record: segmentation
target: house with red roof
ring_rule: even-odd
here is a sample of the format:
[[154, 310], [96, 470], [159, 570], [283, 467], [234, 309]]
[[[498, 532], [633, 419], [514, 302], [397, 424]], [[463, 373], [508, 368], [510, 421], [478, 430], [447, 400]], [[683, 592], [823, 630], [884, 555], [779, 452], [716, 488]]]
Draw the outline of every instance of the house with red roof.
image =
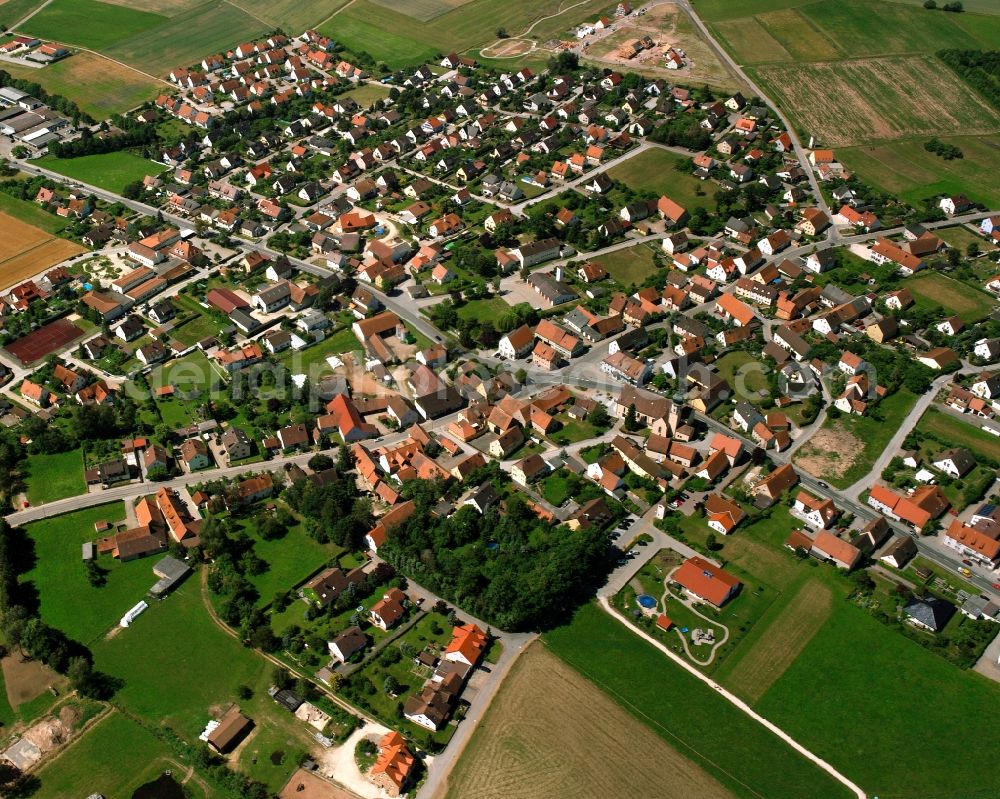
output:
[[739, 579], [703, 558], [696, 556], [687, 560], [675, 571], [670, 579], [681, 586], [688, 595], [697, 600], [703, 601], [720, 608], [737, 595], [742, 585]]

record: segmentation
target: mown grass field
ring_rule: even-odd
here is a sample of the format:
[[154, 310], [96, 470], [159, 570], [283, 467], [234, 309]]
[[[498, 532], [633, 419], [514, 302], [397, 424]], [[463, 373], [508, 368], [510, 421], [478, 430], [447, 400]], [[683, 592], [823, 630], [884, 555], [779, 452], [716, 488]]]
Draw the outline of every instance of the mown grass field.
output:
[[129, 110], [156, 96], [166, 86], [141, 73], [94, 53], [82, 51], [39, 70], [4, 62], [1, 68], [17, 78], [37, 83], [48, 92], [70, 98], [86, 113], [97, 119], [104, 119], [114, 114]]
[[81, 544], [99, 538], [94, 528], [95, 521], [103, 520], [115, 523], [125, 519], [123, 503], [117, 502], [73, 512], [31, 523], [25, 528], [34, 545], [35, 567], [22, 576], [22, 581], [33, 583], [40, 594], [42, 619], [83, 643], [92, 644], [113, 628], [128, 610], [143, 598], [156, 580], [152, 570], [156, 557], [121, 563], [107, 555], [98, 557], [99, 566], [106, 571], [106, 584], [100, 587], [90, 586], [81, 557]]
[[[38, 799], [61, 799], [79, 794], [83, 785], [87, 790], [99, 792], [110, 799], [127, 799], [140, 786], [154, 779], [168, 768], [181, 775], [186, 774], [187, 766], [179, 762], [166, 744], [157, 739], [153, 734], [121, 713], [113, 711], [97, 722], [55, 759], [50, 761], [35, 773], [40, 783], [37, 792], [31, 794]], [[194, 797], [204, 797], [196, 780], [188, 783]], [[127, 768], [122, 767], [122, 758], [127, 758], [133, 765]]]
[[916, 427], [916, 431], [931, 433], [953, 446], [965, 447], [975, 454], [1000, 461], [1000, 439], [985, 432], [980, 428], [943, 411], [930, 407], [922, 417]]
[[927, 198], [963, 193], [976, 201], [995, 208], [1000, 202], [1000, 184], [994, 179], [995, 165], [1000, 155], [1000, 136], [951, 136], [939, 137], [942, 141], [961, 148], [964, 158], [948, 161], [927, 152], [923, 146], [927, 138], [915, 138], [876, 142], [869, 145], [838, 149], [837, 158], [863, 180], [911, 203], [918, 203]]
[[157, 175], [164, 171], [163, 166], [141, 157], [124, 151], [82, 156], [68, 159], [45, 156], [37, 161], [38, 165], [84, 183], [118, 193], [129, 183], [140, 181], [147, 175]]
[[126, 629], [110, 639], [101, 641], [92, 647], [97, 667], [122, 678], [125, 684], [115, 697], [125, 708], [153, 725], [167, 724], [188, 740], [196, 738], [214, 713], [236, 700], [236, 687], [242, 683], [254, 686], [264, 668], [264, 661], [212, 623], [201, 597], [200, 575], [194, 574], [167, 599], [155, 603]]
[[272, 24], [252, 16], [242, 9], [221, 0], [210, 0], [157, 26], [130, 37], [121, 39], [103, 52], [110, 57], [124, 62], [157, 76], [161, 77], [175, 67], [188, 66], [199, 61], [207, 55], [224, 51], [243, 41], [251, 40], [268, 32]]
[[618, 704], [649, 727], [673, 747], [707, 771], [738, 796], [765, 796], [771, 799], [802, 796], [802, 786], [808, 785], [811, 797], [848, 797], [848, 791], [764, 729], [594, 604], [579, 609], [572, 623], [545, 634], [543, 639], [551, 651], [600, 688]]
[[41, 207], [26, 200], [21, 200], [4, 193], [0, 193], [0, 213], [24, 223], [40, 229], [48, 234], [55, 234], [66, 228], [67, 220], [45, 211]]
[[[725, 799], [741, 795], [720, 783], [709, 769], [692, 761], [687, 755], [647, 727], [537, 642], [521, 655], [448, 780], [447, 799], [507, 799], [547, 799], [554, 796], [599, 796], [615, 799], [635, 797], [702, 797], [706, 799]], [[558, 756], [553, 757], [552, 734], [558, 729]]]
[[601, 264], [612, 278], [624, 286], [639, 285], [656, 270], [652, 249], [648, 246], [639, 244], [634, 246], [628, 247], [594, 259], [595, 262]]
[[95, 0], [52, 0], [24, 25], [25, 32], [41, 38], [84, 47], [94, 50], [101, 50], [116, 42], [139, 34], [163, 23], [167, 20], [160, 15]]
[[985, 292], [967, 284], [933, 271], [927, 270], [919, 273], [906, 283], [906, 287], [914, 297], [916, 306], [928, 309], [940, 307], [950, 314], [959, 316], [965, 323], [969, 324], [982, 320], [990, 314], [995, 306], [995, 299]]
[[689, 211], [699, 206], [707, 208], [711, 206], [711, 186], [693, 176], [689, 170], [678, 171], [676, 166], [688, 160], [670, 151], [659, 148], [652, 148], [621, 162], [607, 171], [608, 175], [615, 180], [624, 183], [637, 192], [651, 192], [658, 195], [665, 194]]
[[[1000, 777], [994, 769], [984, 769], [976, 751], [966, 745], [969, 740], [987, 739], [993, 733], [993, 719], [981, 709], [1000, 704], [1000, 686], [975, 673], [962, 671], [846, 602], [835, 602], [833, 614], [784, 673], [755, 706], [758, 711], [861, 784], [870, 794], [890, 799], [919, 796], [985, 799], [1000, 793]], [[933, 734], [934, 746], [927, 747], [928, 735]]]
[[27, 473], [25, 478], [28, 500], [35, 505], [84, 493], [86, 488], [83, 477], [83, 461], [80, 447], [63, 453], [32, 455], [27, 462]]
[[40, 6], [45, 0], [4, 0], [0, 5], [0, 24], [4, 24], [7, 28], [11, 28], [18, 22]]
[[[834, 148], [896, 138], [952, 133], [958, 129], [969, 135], [990, 133], [1000, 128], [1000, 114], [988, 107], [976, 93], [932, 56], [895, 56], [817, 63], [759, 65], [751, 70], [796, 122], [797, 127]], [[937, 158], [927, 152], [926, 158]]]

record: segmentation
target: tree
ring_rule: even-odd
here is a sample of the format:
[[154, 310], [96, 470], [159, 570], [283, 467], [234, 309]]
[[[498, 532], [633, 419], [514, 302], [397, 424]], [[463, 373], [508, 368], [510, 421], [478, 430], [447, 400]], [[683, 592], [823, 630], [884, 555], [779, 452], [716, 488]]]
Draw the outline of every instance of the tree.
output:
[[242, 684], [237, 687], [236, 692], [238, 698], [245, 701], [251, 699], [253, 695], [253, 691], [247, 684]]
[[398, 681], [392, 674], [387, 675], [383, 683], [384, 693], [393, 695], [397, 693], [399, 689], [399, 685]]
[[926, 0], [923, 4], [924, 9], [933, 10], [937, 8], [936, 0]]
[[629, 432], [634, 432], [638, 430], [640, 426], [637, 417], [635, 406], [634, 404], [630, 404], [627, 409], [623, 424], [624, 429]]
[[310, 469], [315, 472], [324, 471], [334, 467], [334, 461], [330, 456], [323, 453], [318, 453], [310, 458], [307, 464]]
[[586, 421], [594, 427], [603, 430], [610, 426], [611, 422], [611, 418], [604, 403], [598, 401], [590, 412], [586, 415]]

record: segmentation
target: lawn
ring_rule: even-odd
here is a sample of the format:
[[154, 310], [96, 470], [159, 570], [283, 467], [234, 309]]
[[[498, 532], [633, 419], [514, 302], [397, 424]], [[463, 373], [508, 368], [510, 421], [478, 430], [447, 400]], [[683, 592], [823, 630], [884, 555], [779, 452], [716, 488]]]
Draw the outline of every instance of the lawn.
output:
[[122, 563], [105, 554], [98, 558], [98, 564], [106, 573], [106, 584], [100, 587], [90, 586], [81, 557], [81, 545], [98, 537], [94, 525], [99, 519], [114, 523], [124, 520], [124, 504], [117, 502], [72, 512], [30, 523], [25, 528], [34, 546], [34, 567], [22, 576], [22, 581], [34, 583], [40, 597], [42, 618], [48, 623], [85, 644], [92, 644], [115, 626], [128, 609], [144, 598], [148, 590], [156, 581], [152, 568], [159, 558], [154, 557]]
[[[37, 799], [63, 799], [67, 797], [81, 795], [81, 786], [86, 786], [85, 792], [98, 792], [109, 799], [127, 799], [140, 786], [156, 778], [166, 769], [180, 770], [181, 775], [187, 770], [167, 745], [134, 721], [117, 711], [111, 711], [108, 715], [95, 723], [81, 738], [35, 773], [40, 783], [37, 792], [31, 794]], [[194, 789], [194, 798], [205, 795], [196, 789], [197, 782], [191, 781], [187, 786]], [[122, 757], [125, 752], [133, 767], [122, 768]]]
[[638, 286], [657, 270], [652, 247], [644, 244], [638, 244], [598, 257], [593, 260], [602, 265], [613, 279], [625, 287]]
[[821, 428], [797, 453], [794, 460], [797, 465], [838, 488], [850, 486], [866, 474], [898, 429], [916, 401], [916, 396], [903, 388], [880, 402], [867, 416], [843, 415], [836, 419], [828, 417]]
[[[741, 792], [729, 790], [714, 770], [695, 762], [683, 748], [664, 740], [552, 654], [548, 649], [535, 643], [520, 656], [449, 778], [447, 799], [507, 799], [548, 799], [553, 796], [603, 797], [607, 799], [630, 799], [634, 797], [698, 797], [702, 799], [731, 799]], [[559, 730], [558, 757], [552, 757], [552, 730]]]
[[172, 726], [185, 740], [194, 740], [214, 713], [236, 700], [236, 687], [243, 683], [254, 686], [266, 670], [264, 661], [213, 623], [202, 600], [199, 574], [194, 574], [167, 599], [155, 603], [126, 629], [110, 639], [101, 641], [93, 647], [97, 667], [123, 679], [125, 684], [115, 697], [125, 708], [151, 724]]
[[931, 270], [924, 270], [905, 283], [906, 287], [914, 297], [917, 307], [925, 310], [929, 309], [942, 308], [950, 314], [957, 315], [968, 324], [982, 320], [992, 312], [995, 306], [995, 299], [984, 291], [972, 286]]
[[965, 447], [975, 454], [1000, 461], [1000, 439], [985, 432], [980, 428], [959, 419], [946, 412], [931, 407], [925, 413], [915, 428], [917, 432], [931, 433], [950, 445]]
[[506, 301], [499, 297], [491, 297], [487, 299], [473, 300], [466, 302], [457, 308], [457, 315], [464, 320], [489, 321], [495, 324], [512, 308]]
[[84, 493], [86, 488], [83, 478], [82, 452], [79, 447], [59, 454], [35, 454], [28, 459], [26, 481], [28, 498], [32, 505], [36, 505]]
[[118, 193], [129, 183], [140, 181], [147, 175], [158, 175], [165, 170], [162, 165], [124, 151], [109, 153], [65, 159], [47, 156], [37, 160], [38, 165], [84, 183]]
[[959, 147], [963, 151], [964, 158], [947, 161], [924, 150], [925, 137], [874, 143], [870, 146], [846, 148], [837, 151], [838, 159], [865, 181], [912, 204], [941, 195], [964, 193], [974, 201], [993, 207], [1000, 205], [1000, 184], [994, 179], [993, 170], [997, 155], [997, 136], [962, 136], [938, 137], [945, 143]]
[[101, 50], [119, 41], [139, 34], [167, 21], [163, 16], [94, 0], [52, 0], [23, 26], [25, 32], [41, 38], [77, 45], [93, 50]]
[[546, 477], [540, 483], [541, 493], [545, 500], [555, 507], [559, 507], [570, 498], [570, 487], [564, 474], [557, 471]]
[[64, 96], [72, 100], [86, 113], [99, 120], [131, 109], [156, 96], [165, 86], [147, 76], [128, 67], [94, 53], [81, 51], [70, 57], [49, 65], [42, 69], [35, 69], [7, 62], [3, 62], [3, 69], [17, 78], [40, 84], [47, 92]]
[[388, 88], [379, 84], [371, 83], [366, 83], [348, 92], [344, 95], [351, 98], [363, 108], [367, 108], [380, 100], [388, 98], [389, 94]]
[[176, 339], [186, 346], [191, 346], [204, 338], [218, 335], [221, 326], [208, 314], [200, 314], [182, 325], [171, 330], [169, 336]]
[[[991, 797], [1000, 794], [1000, 777], [994, 769], [984, 769], [977, 752], [966, 745], [969, 740], [988, 740], [993, 734], [994, 721], [982, 708], [1000, 706], [1000, 687], [977, 674], [962, 671], [879, 622], [852, 604], [839, 602], [832, 615], [789, 668], [757, 704], [755, 708], [836, 767], [841, 768], [874, 795], [887, 799], [910, 797]], [[929, 732], [933, 731], [934, 746], [926, 746]]]
[[808, 785], [810, 797], [848, 797], [846, 790], [762, 727], [592, 603], [577, 611], [572, 623], [546, 633], [543, 640], [553, 652], [610, 696], [613, 700], [739, 796], [765, 796], [771, 799], [802, 796], [802, 787]]
[[208, 360], [204, 353], [200, 351], [194, 351], [181, 358], [156, 367], [149, 374], [149, 383], [154, 388], [168, 385], [172, 385], [181, 392], [196, 391], [207, 392], [220, 381], [220, 375]]
[[0, 193], [0, 213], [14, 218], [21, 222], [28, 224], [50, 234], [56, 234], [67, 226], [68, 221], [47, 212], [37, 205], [11, 196], [5, 193]]
[[332, 371], [325, 359], [331, 356], [351, 352], [360, 351], [361, 347], [351, 327], [346, 327], [320, 342], [314, 344], [300, 351], [288, 350], [280, 356], [279, 361], [294, 374], [312, 373], [315, 368], [319, 370], [313, 377], [318, 378], [324, 374]]
[[210, 53], [223, 52], [241, 42], [251, 40], [268, 32], [272, 26], [241, 9], [243, 3], [231, 4], [222, 0], [210, 0], [173, 17], [165, 23], [126, 38], [122, 38], [105, 50], [105, 55], [161, 77], [175, 67], [193, 65]]
[[711, 193], [704, 182], [694, 177], [688, 169], [677, 171], [677, 164], [686, 164], [689, 159], [664, 149], [655, 147], [623, 161], [608, 171], [610, 177], [627, 185], [636, 192], [649, 192], [659, 195], [665, 194], [689, 211], [699, 206], [707, 208], [711, 206]]
[[[310, 575], [325, 563], [341, 554], [342, 548], [332, 544], [321, 544], [307, 534], [303, 523], [291, 526], [282, 538], [268, 541], [257, 537], [250, 519], [243, 519], [240, 524], [254, 542], [254, 552], [268, 564], [268, 570], [261, 574], [250, 576], [249, 580], [259, 592], [262, 603], [270, 602], [276, 593], [287, 591]], [[257, 512], [264, 512], [262, 507]]]
[[997, 247], [987, 239], [963, 226], [936, 229], [934, 233], [947, 243], [965, 253], [969, 244], [974, 243], [984, 252], [994, 251]]
[[760, 397], [759, 392], [766, 389], [768, 384], [765, 368], [761, 361], [745, 350], [735, 350], [722, 356], [716, 363], [719, 372], [731, 388], [736, 398], [755, 401], [759, 401]]

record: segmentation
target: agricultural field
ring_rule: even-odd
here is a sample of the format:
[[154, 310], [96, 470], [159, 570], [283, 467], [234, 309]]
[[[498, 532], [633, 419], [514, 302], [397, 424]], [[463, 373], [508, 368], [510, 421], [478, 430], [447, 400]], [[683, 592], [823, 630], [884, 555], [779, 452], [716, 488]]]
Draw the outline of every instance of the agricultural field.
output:
[[[389, 8], [372, 0], [356, 0], [319, 27], [320, 31], [343, 43], [349, 51], [368, 53], [391, 68], [406, 66], [422, 60], [432, 60], [436, 54], [484, 47], [495, 42], [498, 23], [502, 25], [511, 37], [518, 38], [531, 26], [530, 38], [540, 42], [568, 33], [573, 24], [583, 19], [592, 19], [608, 8], [608, 0], [584, 0], [584, 4], [564, 6], [561, 0], [550, 0], [502, 2], [498, 0], [472, 0], [422, 23], [402, 10], [398, 3]], [[409, 0], [402, 8], [415, 8], [417, 3], [430, 8], [429, 0]], [[437, 6], [448, 7], [450, 3], [442, 1]]]
[[792, 116], [800, 129], [834, 148], [917, 135], [948, 134], [960, 129], [966, 134], [986, 134], [1000, 129], [1000, 114], [987, 106], [973, 90], [931, 56], [896, 56], [876, 59], [859, 59], [836, 62], [757, 66], [751, 72]]
[[[832, 614], [779, 679], [754, 707], [813, 751], [847, 773], [873, 795], [891, 799], [914, 796], [954, 796], [956, 785], [962, 797], [990, 797], [1000, 793], [1000, 778], [994, 770], [984, 769], [977, 753], [964, 744], [970, 740], [988, 739], [993, 733], [993, 720], [982, 709], [1000, 704], [1000, 686], [970, 672], [963, 672], [848, 602], [836, 602]], [[935, 745], [927, 748], [927, 733], [933, 729]]]
[[823, 425], [797, 453], [793, 461], [797, 466], [839, 488], [850, 486], [866, 474], [900, 426], [918, 398], [904, 388], [882, 400], [867, 416], [842, 416], [838, 419], [828, 418]]
[[656, 271], [657, 267], [653, 258], [653, 251], [650, 246], [640, 244], [616, 251], [594, 259], [595, 262], [601, 264], [613, 279], [624, 286], [639, 285], [648, 277]]
[[63, 453], [53, 454], [36, 454], [26, 461], [25, 468], [27, 472], [25, 480], [27, 487], [27, 496], [32, 505], [36, 505], [84, 493], [86, 488], [83, 478], [83, 462], [80, 447]]
[[730, 690], [751, 702], [759, 700], [772, 684], [776, 682], [827, 620], [833, 609], [833, 590], [820, 580], [809, 580], [802, 584], [787, 603], [777, 609], [775, 613], [770, 612], [759, 620], [753, 632], [761, 631], [753, 641], [748, 637], [738, 651], [743, 657], [727, 661], [728, 673], [723, 678], [721, 670], [718, 677]]
[[960, 419], [947, 412], [931, 407], [923, 415], [915, 428], [916, 432], [930, 433], [953, 446], [965, 447], [976, 455], [983, 456], [1000, 461], [1000, 440], [976, 426]]
[[140, 181], [148, 175], [157, 175], [164, 171], [164, 166], [125, 151], [83, 156], [65, 159], [48, 156], [38, 159], [37, 163], [43, 167], [84, 183], [118, 193], [129, 183]]
[[785, 48], [764, 26], [759, 20], [753, 17], [743, 19], [726, 20], [715, 23], [712, 28], [717, 38], [742, 66], [770, 62], [785, 62], [794, 60]]
[[21, 282], [39, 273], [71, 256], [83, 251], [82, 247], [68, 240], [55, 238], [47, 231], [29, 224], [0, 211], [0, 288], [6, 288]]
[[72, 99], [83, 111], [96, 119], [104, 119], [112, 115], [130, 110], [155, 97], [166, 86], [146, 75], [95, 53], [82, 51], [39, 70], [4, 62], [1, 68], [17, 78], [37, 83], [48, 92]]
[[199, 61], [207, 55], [225, 50], [242, 41], [251, 40], [269, 31], [272, 25], [223, 0], [210, 0], [155, 27], [119, 41], [104, 50], [104, 54], [156, 76], [162, 76], [178, 65], [186, 66]]
[[[801, 798], [803, 785], [808, 785], [813, 799], [850, 796], [846, 789], [792, 750], [766, 730], [593, 603], [578, 610], [572, 623], [546, 633], [542, 638], [550, 650], [691, 761], [706, 770], [737, 797]], [[567, 735], [572, 726], [561, 722], [555, 727]], [[652, 761], [643, 755], [643, 768], [649, 768]], [[604, 768], [614, 761], [600, 760]], [[679, 790], [677, 796], [693, 795]], [[512, 728], [489, 725], [504, 731]]]
[[938, 137], [946, 144], [957, 146], [963, 153], [964, 158], [947, 161], [928, 153], [924, 148], [925, 138], [877, 142], [864, 146], [844, 148], [837, 151], [838, 159], [863, 180], [910, 203], [917, 204], [927, 198], [964, 193], [973, 200], [991, 207], [1000, 206], [1000, 186], [994, 177], [994, 167], [1000, 154], [1000, 137], [995, 136], [954, 136]]
[[658, 195], [665, 194], [690, 211], [699, 206], [709, 208], [711, 203], [705, 183], [692, 175], [688, 169], [678, 170], [678, 164], [686, 164], [689, 159], [663, 148], [655, 147], [626, 159], [607, 171], [610, 177], [627, 185], [636, 192], [650, 192]]
[[17, 198], [5, 193], [0, 192], [0, 216], [12, 217], [14, 219], [53, 235], [63, 230], [69, 221], [48, 212], [35, 203]]
[[[537, 642], [519, 658], [448, 780], [447, 799], [515, 797], [519, 799], [546, 799], [554, 795], [606, 797], [610, 799], [645, 796], [729, 799], [740, 795], [714, 777], [712, 771], [698, 764], [672, 742], [666, 741]], [[552, 756], [552, 731], [559, 730], [558, 756]]]
[[3, 0], [0, 4], [0, 24], [4, 25], [8, 28], [12, 28], [15, 24], [34, 11], [43, 4], [46, 0]]
[[413, 18], [421, 22], [427, 22], [448, 12], [461, 7], [471, 0], [371, 0], [376, 4]]
[[[78, 511], [30, 523], [25, 529], [34, 546], [34, 567], [22, 576], [22, 581], [34, 583], [40, 597], [42, 619], [72, 637], [90, 646], [115, 627], [123, 614], [144, 596], [156, 579], [152, 571], [156, 557], [122, 563], [106, 555], [98, 558], [98, 564], [105, 573], [106, 583], [96, 588], [88, 581], [81, 557], [81, 545], [98, 537], [93, 524], [98, 521], [121, 522], [125, 516], [123, 504], [118, 502]], [[84, 605], [87, 613], [78, 612]]]
[[979, 321], [987, 317], [995, 307], [995, 299], [984, 291], [934, 271], [925, 270], [906, 283], [906, 287], [913, 296], [917, 307], [925, 309], [941, 308], [949, 314], [958, 316], [967, 324]]
[[53, 40], [94, 50], [102, 50], [114, 43], [140, 34], [165, 22], [165, 17], [119, 5], [113, 5], [97, 0], [51, 0], [23, 26], [24, 32], [44, 39]]

